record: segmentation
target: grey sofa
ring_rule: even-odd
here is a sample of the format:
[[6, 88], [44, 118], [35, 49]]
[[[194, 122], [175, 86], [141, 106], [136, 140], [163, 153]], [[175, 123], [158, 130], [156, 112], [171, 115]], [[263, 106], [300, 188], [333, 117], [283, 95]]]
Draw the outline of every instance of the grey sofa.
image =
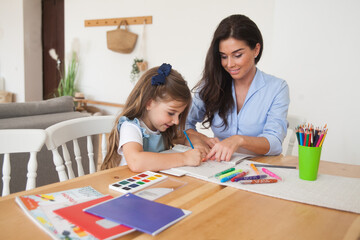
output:
[[[76, 112], [74, 105], [73, 98], [69, 96], [65, 96], [42, 101], [19, 103], [0, 103], [0, 129], [44, 129], [56, 123], [67, 120], [82, 117], [87, 117], [91, 115], [88, 113], [84, 113]], [[36, 183], [36, 187], [60, 181], [56, 172], [51, 151], [47, 150], [46, 146], [44, 145], [41, 151], [37, 154], [38, 164]], [[27, 163], [29, 158], [29, 154], [21, 153], [10, 155], [11, 163], [11, 169], [10, 192], [12, 193], [25, 190], [26, 184]], [[82, 138], [79, 142], [85, 174], [88, 174], [88, 160], [86, 154], [86, 138]], [[3, 155], [0, 155], [0, 168], [2, 173]], [[67, 145], [71, 154], [73, 148], [71, 143]], [[98, 143], [98, 139], [94, 137], [93, 142], [96, 147]], [[73, 162], [73, 168], [75, 172], [77, 172], [76, 163]], [[94, 147], [94, 153], [96, 157], [98, 153], [98, 149]], [[2, 180], [0, 180], [0, 187], [2, 190]]]

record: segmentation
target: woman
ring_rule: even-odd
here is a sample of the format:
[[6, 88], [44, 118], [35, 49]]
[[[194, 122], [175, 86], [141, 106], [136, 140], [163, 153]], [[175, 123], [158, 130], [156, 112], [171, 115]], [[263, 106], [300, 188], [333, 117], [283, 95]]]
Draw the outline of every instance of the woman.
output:
[[[187, 119], [186, 126], [187, 132], [194, 146], [207, 154], [206, 159], [212, 159], [229, 161], [232, 154], [236, 151], [267, 155], [279, 155], [282, 151], [282, 142], [286, 135], [287, 129], [287, 115], [289, 103], [289, 91], [287, 83], [283, 80], [267, 74], [257, 69], [256, 65], [260, 59], [263, 49], [263, 41], [260, 31], [254, 22], [244, 15], [233, 15], [222, 20], [216, 30], [207, 55], [202, 78], [194, 88], [195, 92], [191, 109]], [[202, 122], [204, 127], [211, 128], [214, 133], [214, 138], [209, 138], [202, 134], [197, 132], [195, 126], [197, 122]]]

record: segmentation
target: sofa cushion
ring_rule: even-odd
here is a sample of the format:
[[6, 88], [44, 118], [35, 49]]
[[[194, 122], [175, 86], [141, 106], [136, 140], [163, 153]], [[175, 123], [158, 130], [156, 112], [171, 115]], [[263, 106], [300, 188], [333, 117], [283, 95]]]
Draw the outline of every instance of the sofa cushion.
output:
[[13, 118], [18, 117], [38, 115], [55, 113], [68, 112], [74, 112], [74, 104], [72, 96], [62, 96], [64, 97], [59, 97], [47, 100], [39, 101], [28, 102], [18, 103], [0, 103], [0, 119], [7, 118]]
[[50, 126], [56, 123], [71, 119], [90, 116], [91, 114], [87, 113], [73, 112], [64, 112], [62, 113], [58, 113], [39, 115], [20, 117], [19, 117], [0, 119], [0, 129], [45, 129]]

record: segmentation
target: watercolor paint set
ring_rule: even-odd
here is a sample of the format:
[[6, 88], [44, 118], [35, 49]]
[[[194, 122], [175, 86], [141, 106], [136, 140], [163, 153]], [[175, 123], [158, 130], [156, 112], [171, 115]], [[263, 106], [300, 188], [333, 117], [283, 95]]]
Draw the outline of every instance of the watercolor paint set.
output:
[[158, 173], [157, 173], [149, 171], [145, 171], [145, 172], [140, 173], [129, 178], [123, 179], [119, 181], [117, 181], [109, 185], [109, 189], [110, 189], [123, 193], [132, 193], [140, 190], [150, 186], [163, 180], [169, 177], [166, 176]]

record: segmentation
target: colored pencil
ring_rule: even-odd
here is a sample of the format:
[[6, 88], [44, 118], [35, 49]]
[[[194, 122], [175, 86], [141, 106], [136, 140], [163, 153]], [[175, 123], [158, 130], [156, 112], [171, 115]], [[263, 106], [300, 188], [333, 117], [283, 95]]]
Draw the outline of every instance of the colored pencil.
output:
[[296, 134], [298, 142], [299, 145], [309, 147], [322, 147], [325, 138], [327, 134], [328, 129], [327, 128], [327, 123], [323, 128], [315, 127], [311, 124], [307, 123], [309, 124], [298, 125], [295, 129]]
[[257, 175], [261, 175], [260, 174], [258, 170], [254, 164], [252, 162], [250, 165], [252, 169], [256, 172]]
[[189, 142], [190, 145], [193, 150], [194, 148], [194, 147], [190, 139], [185, 130], [183, 131], [186, 137]]

